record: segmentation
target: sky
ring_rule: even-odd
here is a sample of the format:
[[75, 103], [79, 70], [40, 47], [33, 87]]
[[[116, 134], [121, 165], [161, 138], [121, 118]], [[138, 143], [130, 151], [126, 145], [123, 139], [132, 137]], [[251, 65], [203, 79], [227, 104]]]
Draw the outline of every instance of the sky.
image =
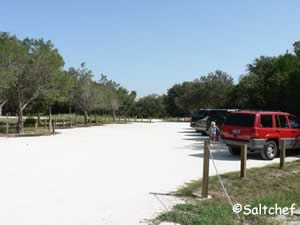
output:
[[237, 82], [240, 75], [246, 73], [246, 65], [261, 55], [272, 56], [284, 53], [288, 50], [292, 51], [294, 42], [300, 40], [300, 1], [296, 0], [225, 0], [206, 0], [109, 0], [105, 1], [99, 0], [72, 1], [68, 0], [42, 0], [10, 1], [0, 0], [0, 31], [15, 34], [20, 38], [41, 38], [52, 41], [59, 50], [65, 61], [65, 68], [74, 67], [79, 67], [82, 62], [94, 72], [95, 80], [99, 79], [101, 72], [128, 89], [137, 91], [138, 96], [166, 93], [167, 89], [176, 83], [193, 80], [218, 69], [229, 73]]

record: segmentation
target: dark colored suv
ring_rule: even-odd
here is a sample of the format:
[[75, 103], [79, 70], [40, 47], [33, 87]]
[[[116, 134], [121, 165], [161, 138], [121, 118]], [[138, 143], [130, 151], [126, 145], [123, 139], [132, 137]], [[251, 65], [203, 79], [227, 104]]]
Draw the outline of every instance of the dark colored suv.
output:
[[221, 137], [223, 142], [229, 147], [229, 151], [233, 154], [239, 154], [241, 144], [248, 144], [248, 149], [254, 151], [259, 151], [263, 159], [272, 160], [278, 154], [279, 142], [281, 139], [285, 140], [287, 150], [288, 149], [293, 149], [300, 148], [300, 120], [295, 116], [289, 113], [281, 112], [239, 111], [241, 112], [235, 112], [229, 115], [225, 120], [221, 130]]
[[191, 121], [190, 126], [194, 128], [196, 126], [196, 122], [206, 117], [207, 117], [208, 113], [208, 110], [204, 109], [202, 111], [202, 109], [196, 112], [193, 112], [191, 116]]
[[192, 127], [198, 132], [203, 134], [204, 135], [208, 135], [208, 131], [210, 126], [210, 124], [212, 121], [216, 122], [217, 126], [220, 127], [223, 123], [226, 116], [232, 112], [238, 111], [235, 109], [203, 109], [193, 114], [192, 115], [191, 127]]

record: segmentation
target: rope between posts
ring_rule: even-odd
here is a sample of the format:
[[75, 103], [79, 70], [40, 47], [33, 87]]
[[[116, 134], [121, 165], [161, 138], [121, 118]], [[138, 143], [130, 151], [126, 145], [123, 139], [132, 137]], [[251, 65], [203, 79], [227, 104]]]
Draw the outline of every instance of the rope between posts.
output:
[[[170, 211], [169, 210], [168, 208], [164, 203], [157, 195], [157, 193], [149, 193], [153, 195], [154, 195], [154, 196], [158, 202], [162, 205], [166, 212]], [[171, 222], [175, 225], [176, 225], [175, 222]]]
[[[213, 166], [216, 172], [216, 174], [223, 190], [226, 196], [228, 201], [230, 204], [232, 208], [232, 210], [234, 205], [233, 202], [226, 189], [219, 172], [215, 163], [213, 155], [211, 151], [210, 145], [208, 145], [209, 151], [209, 155], [211, 159]], [[239, 220], [241, 221], [241, 217], [240, 217], [239, 213], [234, 212]], [[242, 218], [243, 222], [244, 225], [245, 223], [245, 222], [244, 218]]]
[[[224, 193], [225, 193], [226, 197], [232, 208], [233, 209], [234, 204], [229, 194], [228, 193], [226, 188], [222, 179], [215, 163], [213, 155], [211, 151], [210, 145], [208, 145], [209, 152], [209, 156], [212, 162], [214, 168], [216, 172], [216, 174], [220, 183]], [[159, 194], [151, 192], [150, 194], [154, 195], [154, 196], [156, 199], [163, 207], [166, 211], [169, 211], [168, 207], [164, 203], [157, 195]], [[234, 212], [239, 221], [242, 221], [244, 225], [245, 224], [246, 224], [243, 216], [242, 219], [239, 214], [239, 213]], [[193, 213], [190, 213], [184, 212], [184, 214], [197, 215]], [[174, 224], [175, 224], [175, 222], [171, 222]]]

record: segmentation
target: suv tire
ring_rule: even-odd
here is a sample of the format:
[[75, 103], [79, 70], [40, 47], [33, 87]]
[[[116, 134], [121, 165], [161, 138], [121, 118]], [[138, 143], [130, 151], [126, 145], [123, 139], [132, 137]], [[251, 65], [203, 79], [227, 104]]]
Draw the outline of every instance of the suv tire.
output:
[[264, 147], [260, 152], [263, 159], [266, 160], [272, 160], [277, 156], [278, 152], [278, 147], [275, 141], [267, 141]]
[[240, 147], [238, 147], [228, 146], [228, 148], [229, 152], [233, 155], [240, 155], [241, 151]]

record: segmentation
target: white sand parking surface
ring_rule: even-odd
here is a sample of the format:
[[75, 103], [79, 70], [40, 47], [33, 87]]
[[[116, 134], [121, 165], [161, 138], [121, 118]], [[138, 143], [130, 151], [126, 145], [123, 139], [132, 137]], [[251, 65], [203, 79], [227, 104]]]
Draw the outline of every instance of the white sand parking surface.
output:
[[[145, 219], [152, 218], [164, 208], [149, 192], [168, 192], [173, 191], [185, 182], [201, 177], [202, 173], [202, 158], [203, 138], [191, 130], [188, 123], [159, 123], [139, 123], [123, 125], [110, 125], [99, 127], [60, 130], [61, 134], [53, 136], [21, 138], [0, 138], [0, 224], [7, 225], [131, 225], [139, 224]], [[222, 172], [238, 170], [239, 165], [238, 157], [233, 157], [227, 152], [226, 148], [218, 146], [214, 154], [218, 168]], [[272, 162], [262, 160], [255, 156], [250, 156], [247, 167], [261, 166]], [[289, 156], [289, 161], [299, 157], [295, 156]], [[210, 174], [214, 174], [212, 166]]]

